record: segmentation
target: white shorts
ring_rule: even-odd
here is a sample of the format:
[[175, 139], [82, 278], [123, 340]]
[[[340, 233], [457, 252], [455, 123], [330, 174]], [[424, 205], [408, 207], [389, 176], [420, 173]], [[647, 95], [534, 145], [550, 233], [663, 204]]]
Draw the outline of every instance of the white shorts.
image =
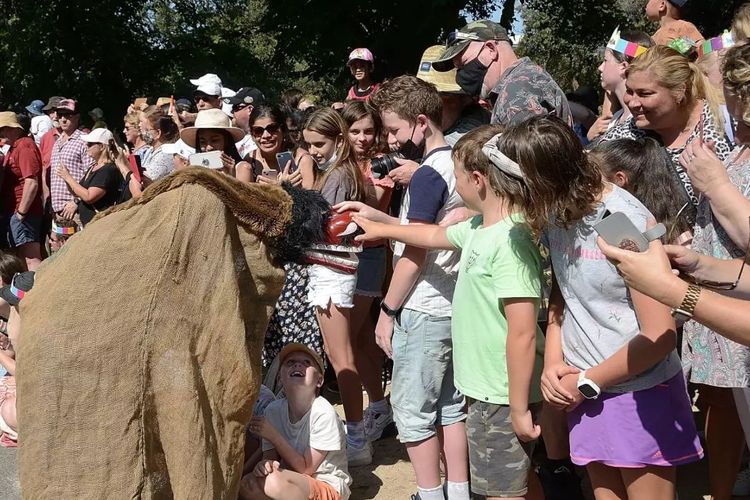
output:
[[312, 305], [326, 310], [331, 302], [336, 306], [342, 308], [353, 308], [353, 298], [357, 280], [357, 275], [347, 273], [317, 264], [312, 264], [308, 269], [308, 273], [309, 279], [307, 289], [307, 300]]

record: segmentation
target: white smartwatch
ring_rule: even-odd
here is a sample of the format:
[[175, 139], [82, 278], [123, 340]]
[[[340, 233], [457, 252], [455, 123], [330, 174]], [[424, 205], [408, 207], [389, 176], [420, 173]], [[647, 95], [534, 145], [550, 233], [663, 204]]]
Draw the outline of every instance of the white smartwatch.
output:
[[586, 377], [586, 371], [580, 372], [577, 384], [577, 388], [584, 398], [590, 400], [594, 400], [598, 398], [601, 394], [601, 390], [597, 384], [591, 380]]

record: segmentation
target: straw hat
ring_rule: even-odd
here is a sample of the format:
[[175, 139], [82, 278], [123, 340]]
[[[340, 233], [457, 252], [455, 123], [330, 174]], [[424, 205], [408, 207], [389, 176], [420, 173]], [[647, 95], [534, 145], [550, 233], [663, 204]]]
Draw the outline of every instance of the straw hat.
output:
[[180, 133], [180, 138], [188, 145], [192, 147], [196, 147], [196, 139], [198, 130], [203, 129], [216, 129], [225, 130], [229, 132], [235, 142], [238, 142], [245, 137], [245, 132], [241, 129], [236, 127], [232, 127], [230, 118], [220, 109], [209, 109], [207, 110], [202, 110], [198, 112], [194, 126], [185, 128]]
[[8, 111], [6, 112], [0, 112], [0, 128], [7, 127], [23, 129], [23, 127], [19, 124], [16, 113]]
[[466, 94], [456, 82], [456, 74], [457, 70], [454, 67], [451, 71], [440, 72], [434, 69], [433, 62], [439, 59], [446, 48], [441, 45], [436, 45], [427, 48], [424, 52], [421, 59], [419, 68], [416, 77], [424, 81], [434, 84], [438, 91], [442, 93]]

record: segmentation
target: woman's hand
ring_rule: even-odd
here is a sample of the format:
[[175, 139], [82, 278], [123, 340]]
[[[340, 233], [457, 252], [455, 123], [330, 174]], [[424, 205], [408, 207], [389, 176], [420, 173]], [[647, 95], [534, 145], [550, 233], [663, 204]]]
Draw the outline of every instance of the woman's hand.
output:
[[73, 201], [68, 201], [64, 206], [60, 216], [66, 219], [72, 220], [74, 217], [78, 209], [78, 205]]
[[[286, 164], [282, 171], [278, 176], [275, 182], [279, 184], [285, 182], [290, 182], [294, 187], [301, 186], [302, 182], [302, 175], [299, 169], [295, 170], [296, 171], [290, 173], [292, 162], [290, 159]], [[267, 182], [261, 179], [265, 177], [259, 177], [259, 182]], [[269, 181], [274, 182], [270, 178]]]
[[702, 260], [701, 255], [687, 247], [680, 245], [665, 245], [664, 249], [672, 265], [681, 273], [693, 276], [695, 276], [700, 270]]
[[520, 411], [517, 412], [511, 409], [511, 420], [513, 431], [521, 442], [528, 442], [537, 439], [541, 434], [541, 429], [539, 425], [534, 423], [530, 410]]
[[565, 387], [562, 383], [562, 379], [568, 376], [573, 376], [577, 377], [580, 372], [579, 369], [564, 363], [560, 363], [548, 366], [545, 366], [541, 378], [541, 388], [545, 401], [557, 409], [564, 409], [574, 402], [576, 396], [573, 392], [578, 393], [577, 387], [574, 392]]
[[[672, 271], [669, 259], [660, 241], [656, 240], [651, 242], [647, 251], [643, 252], [634, 252], [618, 248], [609, 244], [599, 237], [597, 243], [602, 252], [617, 268], [628, 286], [664, 304], [665, 297], [670, 286], [680, 279]], [[693, 257], [685, 257], [686, 261]]]
[[348, 201], [336, 205], [332, 208], [340, 213], [348, 211], [356, 212], [359, 217], [375, 222], [388, 223], [391, 218], [386, 214], [361, 202]]
[[567, 392], [573, 395], [573, 399], [565, 408], [565, 412], [570, 412], [583, 402], [584, 398], [577, 386], [578, 384], [578, 374], [568, 374], [561, 379], [560, 382]]
[[67, 168], [61, 163], [56, 167], [55, 171], [58, 176], [67, 182], [72, 177]]
[[222, 152], [221, 158], [223, 166], [224, 171], [229, 174], [234, 175], [234, 171], [236, 162], [233, 158], [226, 153]]
[[597, 138], [603, 135], [607, 132], [612, 119], [612, 115], [603, 115], [598, 118], [592, 125], [587, 133], [587, 137], [590, 142]]
[[695, 189], [709, 196], [718, 187], [731, 182], [727, 174], [726, 169], [723, 163], [708, 144], [704, 143], [698, 138], [686, 146], [679, 159], [680, 163], [686, 170]]

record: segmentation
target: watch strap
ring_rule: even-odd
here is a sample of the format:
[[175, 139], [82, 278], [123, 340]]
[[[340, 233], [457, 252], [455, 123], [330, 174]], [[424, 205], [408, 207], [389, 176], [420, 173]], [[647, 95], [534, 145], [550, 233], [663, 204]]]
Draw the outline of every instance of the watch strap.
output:
[[392, 318], [396, 318], [400, 313], [401, 312], [401, 308], [397, 309], [393, 309], [388, 306], [384, 301], [381, 301], [380, 308], [386, 315]]
[[701, 291], [701, 287], [695, 284], [690, 284], [686, 293], [679, 307], [673, 310], [672, 315], [679, 315], [688, 319], [693, 317], [694, 310], [699, 300]]

